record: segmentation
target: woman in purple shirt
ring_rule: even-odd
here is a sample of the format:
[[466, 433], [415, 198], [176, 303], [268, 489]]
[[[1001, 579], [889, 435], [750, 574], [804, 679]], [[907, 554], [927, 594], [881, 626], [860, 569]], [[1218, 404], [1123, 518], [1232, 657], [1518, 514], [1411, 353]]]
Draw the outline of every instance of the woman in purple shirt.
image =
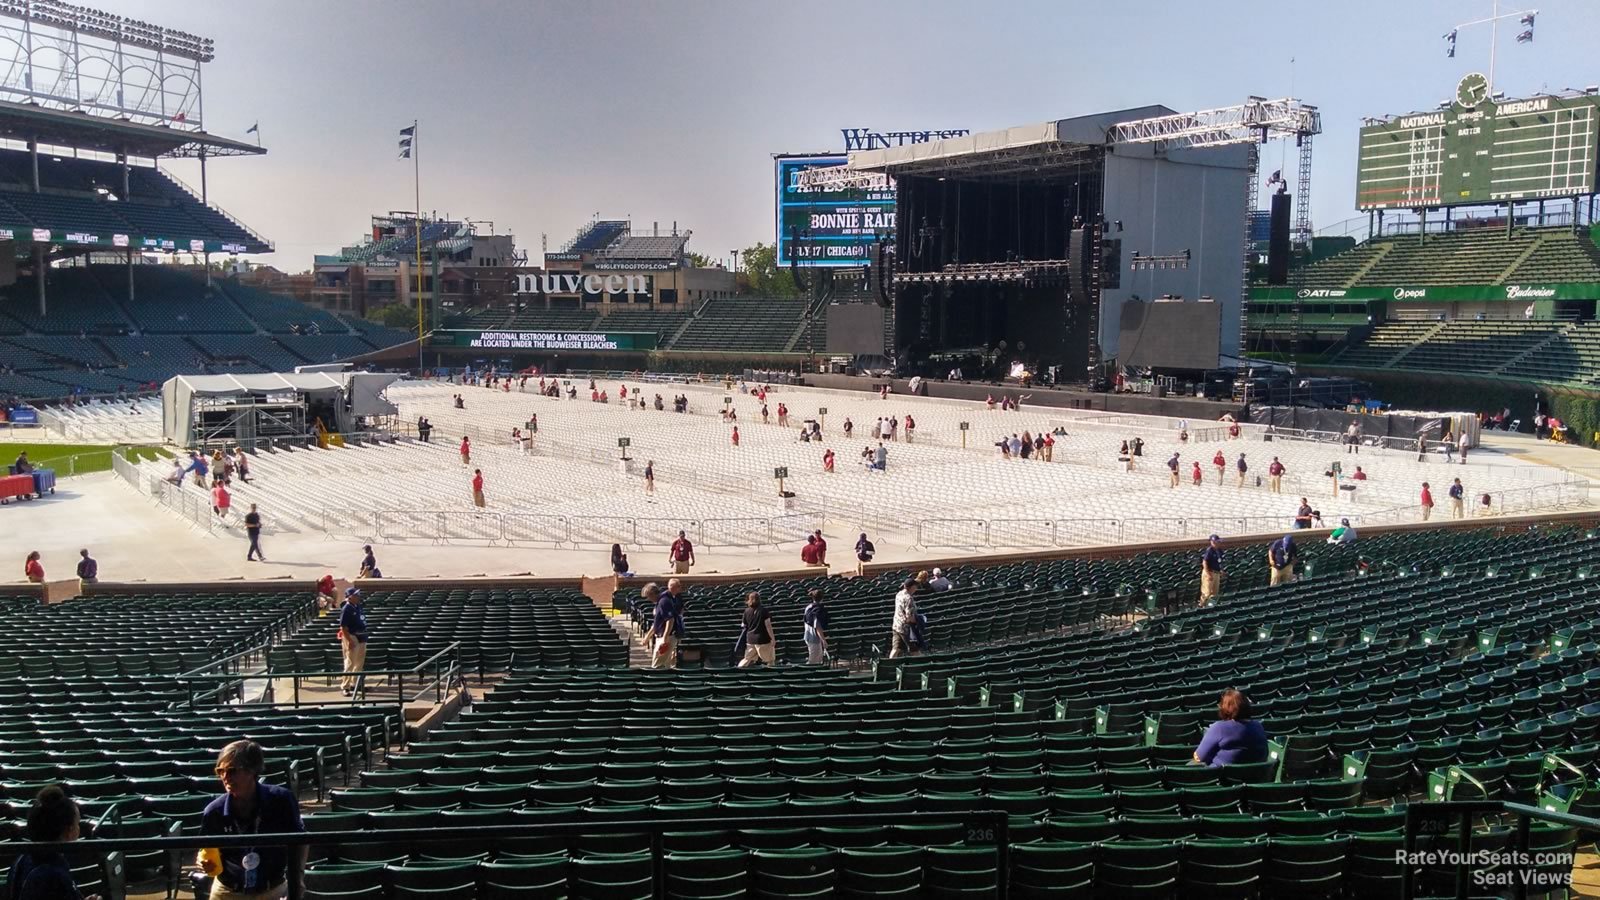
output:
[[1194, 754], [1194, 761], [1199, 764], [1215, 767], [1238, 763], [1262, 762], [1268, 760], [1267, 735], [1261, 723], [1252, 717], [1248, 699], [1241, 692], [1229, 688], [1221, 696], [1218, 709], [1219, 721], [1210, 725]]

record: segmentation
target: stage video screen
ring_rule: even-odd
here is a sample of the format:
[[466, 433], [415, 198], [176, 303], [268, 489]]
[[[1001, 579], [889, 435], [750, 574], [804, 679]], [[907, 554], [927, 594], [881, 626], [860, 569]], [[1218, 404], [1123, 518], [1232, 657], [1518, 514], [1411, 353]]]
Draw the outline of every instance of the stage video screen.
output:
[[847, 161], [843, 155], [776, 157], [776, 241], [778, 265], [849, 267], [867, 265], [872, 262], [876, 241], [894, 234], [896, 199], [893, 189], [860, 190], [821, 190], [802, 188], [796, 182], [797, 175], [809, 169], [842, 165]]

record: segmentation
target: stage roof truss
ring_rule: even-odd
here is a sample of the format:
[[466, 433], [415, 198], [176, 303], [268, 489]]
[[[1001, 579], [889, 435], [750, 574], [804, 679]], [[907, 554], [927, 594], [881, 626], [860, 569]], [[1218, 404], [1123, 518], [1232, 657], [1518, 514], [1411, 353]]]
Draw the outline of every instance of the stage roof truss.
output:
[[1246, 103], [1233, 106], [1146, 118], [1116, 124], [1107, 131], [1107, 144], [1131, 144], [1158, 143], [1169, 148], [1193, 147], [1198, 148], [1262, 142], [1271, 139], [1297, 138], [1321, 133], [1320, 111], [1294, 98], [1268, 99], [1252, 97]]

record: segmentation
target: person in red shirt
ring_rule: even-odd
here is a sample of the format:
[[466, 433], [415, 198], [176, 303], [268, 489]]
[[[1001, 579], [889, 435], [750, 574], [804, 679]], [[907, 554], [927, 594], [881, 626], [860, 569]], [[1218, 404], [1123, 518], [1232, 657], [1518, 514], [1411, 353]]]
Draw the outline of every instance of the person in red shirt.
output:
[[827, 543], [820, 529], [817, 529], [812, 536], [817, 547], [817, 552], [819, 564], [826, 565]]
[[1049, 462], [1053, 462], [1053, 449], [1055, 442], [1052, 433], [1046, 433], [1044, 437], [1044, 461]]
[[460, 455], [464, 465], [470, 465], [470, 461], [471, 451], [469, 438], [464, 435], [460, 447]]
[[1228, 431], [1229, 439], [1239, 439], [1241, 432], [1241, 426], [1237, 422], [1230, 424]]
[[1420, 503], [1423, 521], [1428, 521], [1431, 515], [1431, 511], [1434, 505], [1430, 489], [1429, 483], [1423, 482], [1420, 498]]
[[680, 530], [678, 537], [671, 546], [669, 552], [669, 563], [674, 574], [687, 574], [695, 562], [694, 545], [687, 539], [685, 531]]
[[336, 602], [335, 578], [331, 573], [326, 573], [317, 583], [316, 589], [318, 608], [325, 610], [331, 608]]
[[731, 444], [736, 447], [740, 445], [740, 436], [738, 427], [734, 426], [731, 435]]
[[25, 577], [28, 582], [37, 584], [45, 582], [45, 573], [40, 561], [41, 555], [36, 549], [27, 555], [25, 563]]
[[835, 454], [830, 448], [825, 450], [823, 457], [823, 467], [825, 473], [831, 473], [835, 471]]
[[1213, 458], [1212, 463], [1218, 471], [1219, 486], [1224, 483], [1225, 472], [1227, 464], [1223, 452], [1219, 449]]
[[484, 480], [480, 469], [475, 469], [472, 481], [472, 487], [473, 499], [475, 506], [482, 508], [486, 505], [483, 489], [484, 485]]
[[1358, 480], [1362, 481], [1367, 480], [1367, 474], [1362, 470], [1360, 466], [1357, 466], [1353, 475], [1351, 476], [1354, 480]]
[[911, 443], [912, 441], [915, 424], [913, 417], [909, 414], [906, 414], [904, 421], [905, 438], [907, 443]]
[[1196, 460], [1193, 464], [1192, 475], [1192, 481], [1193, 485], [1197, 486], [1201, 485], [1202, 479], [1202, 470], [1199, 462]]
[[817, 566], [822, 564], [815, 536], [808, 536], [806, 544], [802, 547], [801, 554], [801, 559], [804, 564], [810, 566]]
[[227, 517], [231, 503], [231, 497], [224, 482], [218, 481], [212, 489], [214, 511], [221, 519]]
[[1281, 479], [1286, 469], [1275, 455], [1268, 467], [1270, 486], [1271, 493], [1281, 493]]
[[780, 427], [787, 427], [788, 410], [784, 402], [779, 402], [777, 410], [778, 423]]

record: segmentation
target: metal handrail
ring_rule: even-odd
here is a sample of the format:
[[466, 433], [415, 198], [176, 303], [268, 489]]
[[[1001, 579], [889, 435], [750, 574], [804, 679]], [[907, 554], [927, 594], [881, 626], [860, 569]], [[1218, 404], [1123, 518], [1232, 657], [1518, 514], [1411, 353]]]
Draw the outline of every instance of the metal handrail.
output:
[[[1560, 811], [1506, 801], [1483, 800], [1479, 801], [1435, 801], [1408, 804], [1406, 810], [1402, 852], [1408, 860], [1417, 852], [1417, 841], [1427, 823], [1427, 833], [1447, 837], [1451, 819], [1459, 817], [1454, 835], [1458, 843], [1453, 861], [1455, 872], [1455, 896], [1464, 900], [1471, 895], [1471, 840], [1474, 834], [1472, 824], [1473, 816], [1507, 814], [1516, 815], [1518, 822], [1512, 850], [1523, 855], [1528, 853], [1531, 821], [1536, 819], [1591, 832], [1600, 830], [1600, 820]], [[1402, 886], [1402, 900], [1416, 898], [1414, 867], [1402, 860], [1406, 868]], [[1522, 900], [1528, 896], [1530, 885], [1527, 878], [1513, 878], [1514, 896]], [[1528, 868], [1537, 868], [1537, 861], [1525, 856]]]
[[[485, 850], [519, 840], [579, 834], [650, 834], [654, 896], [665, 896], [663, 832], [684, 827], [681, 819], [637, 818], [624, 820], [599, 820], [579, 819], [537, 823], [404, 829], [221, 835], [190, 834], [147, 838], [90, 838], [73, 842], [16, 842], [5, 845], [14, 854], [49, 852], [101, 853], [198, 850], [208, 848], [246, 848], [256, 846], [301, 847], [387, 843], [416, 846], [449, 841], [469, 841]], [[791, 815], [784, 818], [786, 828], [955, 823], [965, 826], [964, 843], [995, 845], [997, 898], [1007, 900], [1010, 883], [1010, 820], [1007, 812], [991, 809], [897, 813], [860, 813], [821, 815]], [[693, 819], [695, 829], [732, 831], [772, 822], [766, 815]], [[290, 898], [300, 897], [300, 886], [290, 879]]]

